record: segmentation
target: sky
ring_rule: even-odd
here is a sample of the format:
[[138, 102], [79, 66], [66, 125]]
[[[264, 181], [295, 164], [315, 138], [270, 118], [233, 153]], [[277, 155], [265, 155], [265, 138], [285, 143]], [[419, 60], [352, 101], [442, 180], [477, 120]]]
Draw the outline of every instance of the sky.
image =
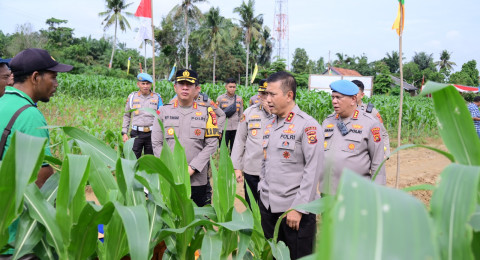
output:
[[[399, 37], [391, 28], [397, 14], [398, 0], [368, 0], [364, 1], [352, 0], [290, 0], [288, 6], [290, 63], [296, 48], [305, 48], [310, 59], [317, 60], [321, 57], [328, 61], [330, 56], [332, 62], [336, 58], [335, 53], [341, 53], [351, 56], [359, 56], [365, 54], [370, 62], [385, 57], [387, 53], [399, 49]], [[451, 60], [457, 64], [453, 71], [460, 71], [463, 63], [473, 59], [477, 60], [477, 68], [480, 68], [480, 1], [476, 0], [405, 0], [405, 27], [403, 37], [403, 51], [406, 62], [411, 61], [414, 54], [424, 51], [428, 54], [433, 54], [434, 61], [438, 60], [442, 50], [448, 50], [451, 54]], [[98, 13], [105, 10], [105, 1], [101, 0], [18, 0], [14, 1], [0, 0], [0, 11], [2, 15], [0, 30], [9, 34], [14, 33], [19, 25], [31, 23], [34, 31], [47, 28], [45, 21], [51, 17], [68, 20], [67, 26], [74, 29], [74, 35], [78, 37], [90, 35], [96, 39], [106, 35], [111, 36], [115, 33], [113, 27], [104, 32]], [[202, 11], [206, 11], [211, 7], [219, 7], [222, 15], [228, 18], [240, 19], [233, 9], [241, 4], [243, 0], [209, 0], [208, 3], [197, 4]], [[275, 0], [257, 0], [255, 4], [255, 15], [263, 14], [264, 24], [273, 29], [274, 22]], [[159, 26], [161, 19], [181, 0], [153, 0], [155, 26]], [[136, 33], [132, 30], [140, 25], [140, 21], [130, 17], [131, 31], [118, 33], [119, 42], [125, 42], [129, 48], [136, 48], [140, 45], [135, 40]], [[141, 0], [126, 0], [133, 3], [127, 10], [134, 13]]]

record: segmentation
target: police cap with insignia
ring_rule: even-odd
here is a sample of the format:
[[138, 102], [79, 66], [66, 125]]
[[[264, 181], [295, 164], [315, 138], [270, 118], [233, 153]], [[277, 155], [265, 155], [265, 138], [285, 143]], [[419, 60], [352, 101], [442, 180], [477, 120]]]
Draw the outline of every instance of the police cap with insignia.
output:
[[352, 82], [348, 80], [339, 80], [332, 82], [330, 85], [331, 90], [347, 96], [351, 96], [355, 95], [359, 92], [359, 88]]
[[196, 84], [198, 81], [198, 76], [196, 72], [192, 70], [187, 69], [183, 69], [177, 71], [175, 80], [176, 82], [185, 81]]
[[260, 92], [264, 92], [266, 90], [267, 86], [267, 80], [265, 79], [261, 79], [259, 82], [259, 86], [258, 91]]
[[137, 80], [140, 81], [147, 81], [151, 83], [153, 83], [153, 79], [152, 78], [149, 74], [145, 73], [141, 73], [137, 75]]

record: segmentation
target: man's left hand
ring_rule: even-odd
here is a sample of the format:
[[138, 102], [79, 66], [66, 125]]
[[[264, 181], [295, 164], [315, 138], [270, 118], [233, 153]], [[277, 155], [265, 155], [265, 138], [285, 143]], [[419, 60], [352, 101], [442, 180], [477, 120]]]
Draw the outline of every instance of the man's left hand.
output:
[[189, 165], [188, 168], [188, 172], [191, 177], [195, 172], [195, 170], [193, 170]]
[[299, 230], [299, 227], [302, 216], [302, 213], [299, 212], [295, 210], [293, 210], [286, 214], [286, 222], [288, 226], [294, 230]]

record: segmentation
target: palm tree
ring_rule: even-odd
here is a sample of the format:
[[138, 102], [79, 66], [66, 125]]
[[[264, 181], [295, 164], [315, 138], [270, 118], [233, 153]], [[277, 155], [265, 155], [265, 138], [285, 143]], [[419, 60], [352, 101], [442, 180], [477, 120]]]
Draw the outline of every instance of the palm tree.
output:
[[457, 65], [455, 64], [457, 63], [450, 61], [451, 55], [447, 50], [443, 50], [440, 56], [440, 60], [434, 63], [437, 67], [438, 65], [441, 72], [443, 68], [444, 69], [450, 71], [454, 68], [452, 67]]
[[260, 42], [261, 47], [260, 54], [258, 61], [260, 65], [265, 65], [269, 64], [270, 59], [273, 52], [273, 45], [272, 41], [271, 32], [268, 26], [265, 26], [262, 31], [262, 36]]
[[241, 6], [234, 9], [234, 12], [238, 13], [241, 16], [240, 25], [243, 30], [244, 35], [245, 39], [245, 44], [247, 48], [246, 71], [245, 86], [248, 86], [248, 63], [249, 59], [250, 43], [252, 38], [257, 39], [259, 38], [261, 33], [263, 21], [263, 15], [254, 16], [254, 0], [249, 0], [248, 3], [242, 2]]
[[201, 27], [197, 32], [198, 37], [200, 38], [200, 42], [205, 43], [205, 49], [206, 55], [213, 55], [213, 82], [215, 85], [216, 58], [217, 56], [217, 49], [219, 45], [228, 46], [232, 44], [230, 40], [232, 35], [228, 29], [227, 21], [224, 17], [220, 15], [220, 11], [218, 7], [217, 8], [211, 7], [209, 11], [205, 14], [203, 23]]
[[185, 37], [186, 55], [185, 59], [186, 65], [185, 67], [188, 68], [188, 64], [189, 42], [189, 36], [190, 34], [188, 24], [189, 17], [196, 21], [197, 21], [204, 16], [201, 11], [194, 3], [207, 2], [207, 0], [182, 0], [181, 4], [177, 4], [170, 12], [169, 15], [172, 19], [176, 19], [183, 16], [184, 24], [186, 32]]
[[113, 58], [115, 50], [116, 45], [117, 31], [117, 26], [120, 26], [121, 31], [126, 31], [127, 26], [130, 30], [130, 25], [128, 21], [122, 13], [129, 17], [133, 17], [133, 14], [129, 12], [124, 11], [133, 3], [125, 4], [125, 0], [106, 0], [106, 4], [107, 10], [99, 13], [99, 17], [105, 17], [102, 23], [104, 26], [104, 30], [108, 29], [111, 25], [115, 24], [115, 31], [111, 57], [109, 64], [109, 70], [112, 66]]

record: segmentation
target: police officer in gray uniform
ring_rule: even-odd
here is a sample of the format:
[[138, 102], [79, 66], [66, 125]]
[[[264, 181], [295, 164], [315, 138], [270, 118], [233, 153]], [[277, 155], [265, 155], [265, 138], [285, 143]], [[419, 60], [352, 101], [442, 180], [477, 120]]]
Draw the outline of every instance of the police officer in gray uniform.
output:
[[204, 206], [209, 199], [207, 196], [207, 174], [209, 167], [210, 156], [217, 150], [218, 142], [218, 132], [216, 116], [211, 107], [199, 106], [194, 100], [200, 88], [198, 84], [197, 73], [192, 70], [185, 69], [177, 71], [174, 87], [178, 99], [174, 103], [160, 107], [158, 114], [160, 119], [164, 125], [165, 133], [163, 133], [157, 120], [154, 122], [152, 130], [152, 143], [155, 156], [159, 157], [164, 143], [164, 136], [169, 147], [173, 150], [175, 145], [175, 141], [174, 136], [176, 135], [181, 144], [185, 149], [190, 177], [191, 187], [191, 196], [193, 201], [200, 207]]
[[[251, 97], [249, 101], [249, 106], [251, 106], [257, 104], [261, 102], [260, 95], [260, 93]], [[266, 79], [261, 79], [259, 82], [259, 89], [262, 88], [266, 89], [267, 85]]]
[[[327, 117], [323, 122], [322, 127], [324, 130], [325, 167], [326, 165], [325, 173], [332, 173], [331, 176], [328, 174], [323, 174], [320, 186], [322, 193], [335, 193], [342, 173], [343, 169], [347, 168], [367, 178], [371, 178], [384, 158], [384, 146], [382, 135], [381, 124], [369, 113], [363, 113], [358, 110], [356, 96], [359, 90], [355, 84], [347, 80], [339, 80], [331, 83], [330, 87], [332, 90], [332, 102], [335, 112]], [[376, 183], [386, 185], [386, 179], [385, 168], [382, 166], [375, 180]]]
[[[263, 139], [264, 158], [258, 188], [260, 195], [260, 207], [262, 227], [267, 238], [272, 238], [276, 222], [281, 214], [298, 205], [310, 202], [318, 198], [317, 186], [323, 169], [324, 152], [322, 145], [323, 141], [322, 128], [316, 120], [304, 112], [295, 104], [296, 89], [297, 83], [291, 74], [282, 71], [272, 74], [267, 80], [267, 101], [270, 111], [276, 116], [265, 128]], [[291, 258], [296, 259], [312, 253], [316, 228], [316, 215], [292, 209], [281, 222], [278, 240], [284, 241], [289, 249]]]
[[126, 142], [129, 138], [127, 134], [130, 124], [132, 125], [130, 134], [131, 138], [135, 138], [134, 144], [132, 149], [138, 159], [142, 154], [142, 150], [144, 150], [144, 154], [153, 154], [151, 139], [151, 128], [155, 117], [149, 112], [141, 110], [136, 110], [130, 113], [129, 111], [133, 109], [144, 108], [150, 108], [156, 110], [163, 105], [163, 103], [160, 95], [152, 91], [151, 89], [153, 81], [152, 77], [146, 73], [141, 73], [137, 75], [137, 86], [139, 87], [139, 91], [132, 92], [128, 97], [126, 103], [124, 117], [123, 115], [122, 133], [123, 141]]
[[243, 114], [244, 107], [243, 100], [241, 96], [235, 94], [236, 88], [236, 81], [232, 78], [227, 78], [225, 82], [226, 93], [217, 97], [217, 104], [222, 110], [226, 111], [231, 105], [236, 107], [235, 111], [231, 116], [226, 115], [228, 119], [225, 136], [225, 140], [226, 144], [230, 149], [232, 151], [237, 128], [242, 114]]
[[382, 117], [378, 111], [374, 106], [374, 104], [370, 103], [366, 104], [362, 102], [362, 98], [364, 97], [364, 85], [361, 81], [357, 80], [353, 80], [352, 82], [359, 88], [359, 92], [357, 95], [357, 102], [358, 106], [362, 112], [369, 113], [375, 117], [380, 123], [381, 124], [382, 136], [384, 143], [384, 147], [385, 157], [388, 157], [390, 154], [390, 145], [388, 132], [384, 126]]
[[251, 190], [255, 200], [258, 204], [259, 198], [257, 189], [259, 180], [259, 176], [261, 169], [263, 157], [263, 150], [262, 146], [263, 138], [263, 130], [267, 124], [271, 122], [273, 118], [265, 101], [266, 97], [265, 93], [266, 85], [261, 84], [258, 89], [259, 102], [248, 108], [244, 112], [238, 126], [231, 157], [235, 171], [237, 182], [241, 184], [245, 178], [244, 184], [245, 198], [250, 206], [250, 199], [247, 193], [246, 185], [248, 184]]

